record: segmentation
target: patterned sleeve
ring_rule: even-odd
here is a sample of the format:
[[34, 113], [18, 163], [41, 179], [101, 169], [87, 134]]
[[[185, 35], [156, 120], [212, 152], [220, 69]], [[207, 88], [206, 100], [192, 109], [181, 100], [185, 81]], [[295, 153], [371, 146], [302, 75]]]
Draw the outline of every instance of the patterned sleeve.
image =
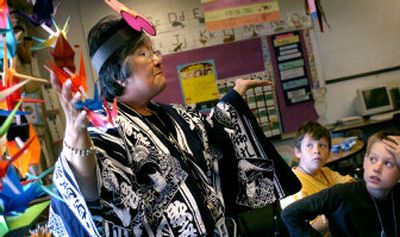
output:
[[[232, 177], [236, 178], [237, 182], [236, 187], [232, 187], [232, 179], [227, 183], [230, 194], [235, 196], [235, 204], [249, 208], [257, 208], [265, 206], [294, 193], [300, 190], [301, 184], [271, 143], [265, 136], [248, 106], [241, 96], [235, 91], [231, 89], [211, 113], [212, 125], [218, 124], [224, 127], [224, 131], [228, 134], [231, 143], [225, 146], [224, 152], [229, 152], [232, 158], [228, 158], [224, 162], [230, 165], [221, 165], [221, 174], [228, 174]], [[231, 170], [225, 171], [229, 166]], [[220, 178], [223, 182], [224, 177]], [[223, 188], [225, 183], [222, 183]]]
[[[127, 153], [117, 128], [113, 128], [103, 131], [91, 127], [88, 129], [96, 149], [96, 177], [99, 190], [99, 200], [97, 200], [95, 205], [84, 200], [77, 183], [65, 157], [61, 154], [55, 168], [53, 179], [57, 191], [64, 200], [52, 200], [52, 217], [49, 222], [50, 227], [60, 233], [55, 236], [65, 236], [64, 231], [70, 236], [101, 236], [103, 231], [107, 226], [108, 221], [104, 222], [105, 219], [112, 220], [112, 228], [117, 229], [122, 233], [126, 232], [129, 235], [133, 235], [130, 231], [136, 228], [140, 233], [141, 225], [143, 220], [139, 210], [142, 206], [139, 196], [133, 187], [132, 182], [134, 179], [133, 173], [128, 164]], [[122, 208], [122, 206], [130, 206], [129, 211]], [[117, 216], [123, 212], [126, 213], [120, 218]], [[115, 196], [116, 192], [121, 198]], [[131, 224], [135, 228], [130, 228]]]

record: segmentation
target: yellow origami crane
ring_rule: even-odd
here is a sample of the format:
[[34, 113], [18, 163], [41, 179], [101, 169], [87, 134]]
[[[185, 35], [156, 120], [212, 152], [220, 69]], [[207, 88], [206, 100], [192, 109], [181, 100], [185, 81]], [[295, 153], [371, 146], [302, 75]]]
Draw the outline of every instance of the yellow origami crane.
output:
[[35, 46], [31, 47], [31, 50], [39, 50], [48, 47], [54, 47], [56, 43], [57, 39], [60, 34], [63, 34], [66, 39], [69, 26], [69, 18], [70, 20], [69, 16], [67, 20], [65, 23], [63, 28], [61, 30], [58, 26], [54, 20], [53, 18], [53, 22], [56, 28], [56, 31], [54, 31], [50, 28], [47, 25], [43, 24], [41, 26], [45, 31], [49, 33], [49, 37], [45, 40], [40, 38], [35, 37], [31, 37], [35, 40], [39, 42], [39, 44]]

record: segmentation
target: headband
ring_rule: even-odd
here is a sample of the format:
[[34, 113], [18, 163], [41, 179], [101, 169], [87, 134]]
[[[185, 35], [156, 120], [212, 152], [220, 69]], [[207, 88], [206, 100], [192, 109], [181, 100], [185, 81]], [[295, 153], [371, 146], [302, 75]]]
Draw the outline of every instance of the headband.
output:
[[133, 34], [132, 29], [130, 26], [126, 26], [115, 33], [98, 48], [94, 54], [91, 61], [93, 66], [97, 72], [98, 73], [106, 60], [118, 49], [129, 40], [138, 36], [137, 34]]

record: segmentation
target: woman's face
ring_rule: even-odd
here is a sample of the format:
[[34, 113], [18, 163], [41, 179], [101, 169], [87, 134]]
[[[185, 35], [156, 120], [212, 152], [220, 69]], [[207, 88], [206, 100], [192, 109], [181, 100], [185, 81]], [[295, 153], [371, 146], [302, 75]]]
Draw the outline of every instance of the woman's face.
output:
[[122, 97], [125, 102], [149, 101], [158, 94], [165, 88], [166, 84], [166, 80], [163, 74], [163, 70], [161, 62], [161, 55], [156, 51], [152, 47], [152, 43], [146, 43], [135, 50], [128, 58], [130, 65], [133, 69], [133, 73], [131, 77], [127, 79], [127, 83]]

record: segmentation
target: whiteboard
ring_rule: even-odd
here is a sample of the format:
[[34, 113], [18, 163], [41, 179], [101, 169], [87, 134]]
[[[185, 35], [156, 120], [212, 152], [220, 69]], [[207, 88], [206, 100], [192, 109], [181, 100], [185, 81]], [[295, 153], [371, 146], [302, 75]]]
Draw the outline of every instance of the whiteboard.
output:
[[315, 50], [319, 54], [321, 75], [325, 81], [333, 80], [356, 75], [400, 66], [400, 0], [385, 0], [381, 1], [373, 0], [321, 0], [321, 4], [326, 14], [330, 29], [325, 28], [325, 33], [320, 32], [317, 23], [314, 27], [315, 31]]

